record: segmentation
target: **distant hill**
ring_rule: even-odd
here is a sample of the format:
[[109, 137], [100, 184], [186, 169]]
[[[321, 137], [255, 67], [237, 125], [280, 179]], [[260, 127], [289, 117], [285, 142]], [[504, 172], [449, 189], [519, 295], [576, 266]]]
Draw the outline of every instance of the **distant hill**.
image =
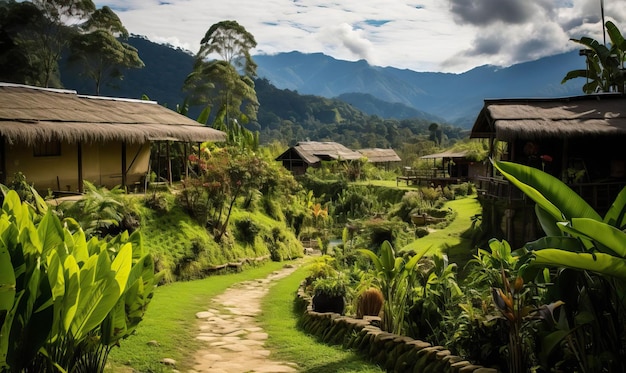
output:
[[[266, 79], [278, 89], [286, 89], [295, 94], [337, 98], [368, 114], [387, 119], [417, 118], [421, 120], [452, 124], [465, 128], [471, 127], [486, 98], [533, 97], [550, 97], [580, 95], [583, 81], [573, 80], [561, 86], [560, 82], [568, 71], [584, 67], [584, 61], [575, 51], [505, 68], [489, 66], [478, 67], [462, 74], [419, 72], [388, 67], [374, 67], [363, 61], [350, 62], [338, 60], [320, 53], [308, 54], [291, 52], [272, 55], [258, 55], [253, 57], [257, 64], [259, 77]], [[127, 41], [135, 47], [146, 65], [143, 69], [127, 71], [123, 80], [101, 89], [103, 95], [139, 98], [145, 94], [151, 99], [173, 108], [184, 101], [183, 82], [193, 67], [193, 57], [189, 52], [152, 42], [143, 37], [133, 36]], [[67, 88], [76, 89], [79, 93], [93, 94], [94, 88], [75, 72], [63, 65], [62, 80]], [[298, 118], [307, 112], [307, 107], [299, 107]], [[199, 110], [191, 109], [190, 116], [198, 115]], [[272, 110], [283, 110], [280, 105], [275, 105]]]
[[381, 100], [370, 94], [364, 93], [345, 93], [338, 96], [337, 99], [347, 103], [364, 112], [370, 115], [375, 115], [382, 118], [397, 119], [420, 118], [434, 122], [445, 123], [444, 119], [426, 112], [421, 111], [402, 103], [397, 102], [393, 103]]
[[[138, 49], [139, 55], [146, 67], [140, 69], [132, 69], [125, 71], [123, 80], [115, 81], [113, 85], [106, 85], [101, 88], [101, 95], [140, 99], [144, 94], [153, 100], [172, 108], [179, 104], [183, 103], [185, 97], [182, 88], [185, 79], [193, 67], [194, 57], [186, 51], [171, 46], [154, 43], [144, 37], [132, 36], [126, 42]], [[87, 81], [66, 65], [62, 65], [62, 80], [65, 87], [76, 90], [82, 94], [94, 94], [94, 89], [91, 83]]]
[[549, 97], [581, 95], [583, 82], [574, 80], [563, 85], [559, 84], [568, 71], [584, 68], [584, 61], [575, 51], [505, 68], [490, 66], [481, 66], [461, 74], [422, 72], [386, 67], [371, 66], [365, 61], [350, 62], [337, 60], [319, 53], [313, 54], [304, 54], [297, 51], [272, 55], [253, 56], [257, 63], [259, 76], [269, 79], [275, 86], [297, 91], [304, 94], [312, 94], [327, 97], [335, 97], [352, 93], [365, 93], [390, 103], [401, 103], [420, 111], [443, 118], [448, 122], [467, 128], [471, 126], [485, 98], [534, 97]]

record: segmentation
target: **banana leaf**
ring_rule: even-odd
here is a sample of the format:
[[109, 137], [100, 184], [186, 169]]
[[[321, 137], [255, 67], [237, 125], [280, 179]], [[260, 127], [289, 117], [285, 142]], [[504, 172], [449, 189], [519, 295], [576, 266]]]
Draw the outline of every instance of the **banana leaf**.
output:
[[573, 218], [570, 226], [576, 231], [579, 232], [592, 240], [599, 245], [597, 249], [604, 249], [603, 252], [616, 255], [622, 258], [626, 258], [626, 233], [608, 224], [591, 219], [581, 218]]
[[626, 212], [626, 188], [623, 188], [618, 195], [603, 219], [604, 222], [619, 229], [623, 229], [626, 224], [625, 218]]
[[535, 241], [528, 242], [524, 245], [524, 249], [531, 251], [541, 250], [551, 248], [553, 249], [556, 248], [567, 251], [574, 252], [582, 252], [583, 248], [579, 240], [573, 237], [563, 236], [547, 236], [539, 239]]
[[626, 280], [626, 260], [618, 257], [603, 253], [576, 253], [558, 249], [546, 249], [533, 251], [534, 260], [529, 264], [532, 266], [547, 266], [564, 267], [582, 270], [586, 270], [617, 278], [621, 280]]
[[558, 221], [568, 220], [574, 217], [584, 217], [600, 221], [602, 220], [598, 213], [585, 201], [579, 195], [558, 179], [538, 169], [523, 165], [509, 162], [495, 161], [491, 161], [494, 165], [504, 176], [554, 218]]

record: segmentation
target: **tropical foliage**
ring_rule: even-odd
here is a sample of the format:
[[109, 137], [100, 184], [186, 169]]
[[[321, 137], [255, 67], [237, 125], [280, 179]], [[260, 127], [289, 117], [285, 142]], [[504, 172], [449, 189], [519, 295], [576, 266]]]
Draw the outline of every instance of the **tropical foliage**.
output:
[[31, 205], [21, 202], [16, 192], [7, 190], [0, 214], [0, 229], [2, 233], [0, 252], [0, 370], [13, 372], [24, 371], [51, 372], [55, 371], [96, 372], [103, 371], [109, 351], [132, 333], [143, 317], [158, 279], [155, 275], [152, 257], [143, 247], [140, 234], [123, 234], [109, 241], [87, 240], [83, 231], [71, 218], [62, 222], [49, 210], [39, 217]]
[[185, 88], [190, 94], [192, 104], [210, 108], [213, 113], [213, 127], [225, 131], [228, 135], [229, 143], [248, 147], [255, 149], [258, 145], [258, 136], [244, 127], [250, 120], [255, 120], [259, 104], [254, 87], [254, 79], [256, 75], [256, 66], [250, 54], [250, 50], [257, 46], [254, 36], [236, 21], [221, 21], [211, 26], [201, 41], [201, 47], [196, 56], [193, 70], [185, 80]]
[[[626, 234], [622, 231], [626, 226], [626, 189], [619, 194], [606, 215], [602, 217], [566, 185], [552, 176], [534, 168], [506, 162], [494, 162], [494, 166], [508, 179], [536, 203], [537, 216], [547, 236], [524, 246], [524, 278], [532, 278], [535, 268], [556, 268], [553, 293], [564, 300], [563, 311], [558, 320], [558, 329], [543, 337], [544, 353], [541, 359], [545, 362], [556, 358], [559, 364], [584, 371], [618, 371], [624, 358], [624, 324], [626, 320], [624, 296], [626, 274]], [[559, 355], [557, 345], [562, 348]]]
[[11, 0], [0, 3], [0, 32], [7, 47], [0, 52], [0, 63], [2, 74], [2, 79], [6, 81], [46, 87], [50, 86], [61, 87], [59, 63], [64, 53], [69, 51], [73, 60], [80, 61], [84, 74], [94, 80], [97, 94], [101, 85], [108, 77], [121, 78], [121, 68], [142, 67], [143, 63], [139, 58], [136, 50], [129, 45], [116, 39], [115, 37], [126, 37], [127, 33], [119, 19], [109, 7], [97, 9], [93, 1], [44, 1], [38, 0], [19, 2]]
[[595, 40], [589, 37], [583, 37], [579, 39], [569, 39], [588, 48], [580, 51], [581, 55], [585, 56], [587, 66], [585, 70], [575, 70], [571, 71], [563, 78], [562, 83], [575, 78], [584, 78], [588, 81], [582, 88], [585, 93], [608, 92], [619, 92], [624, 93], [625, 85], [624, 64], [626, 61], [626, 41], [616, 25], [609, 20], [605, 25], [606, 29], [611, 41], [610, 48]]

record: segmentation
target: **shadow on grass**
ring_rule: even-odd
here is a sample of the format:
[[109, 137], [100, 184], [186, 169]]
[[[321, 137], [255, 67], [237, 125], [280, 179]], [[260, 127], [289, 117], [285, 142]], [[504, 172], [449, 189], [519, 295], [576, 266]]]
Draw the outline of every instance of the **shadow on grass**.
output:
[[[355, 355], [354, 357], [342, 359], [342, 360], [330, 362], [301, 371], [301, 372], [306, 373], [335, 373], [340, 372], [344, 373], [357, 372], [363, 372], [363, 366], [362, 359]], [[381, 372], [385, 371], [381, 368], [377, 369], [373, 366], [372, 369], [365, 372]]]

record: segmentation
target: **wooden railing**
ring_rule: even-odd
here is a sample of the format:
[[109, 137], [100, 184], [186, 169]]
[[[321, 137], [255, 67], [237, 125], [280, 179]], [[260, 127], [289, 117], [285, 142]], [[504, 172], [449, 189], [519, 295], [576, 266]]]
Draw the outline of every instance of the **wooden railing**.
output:
[[[578, 194], [597, 211], [602, 214], [607, 211], [619, 193], [626, 185], [626, 181], [600, 182], [573, 184], [568, 186]], [[497, 177], [477, 177], [475, 180], [476, 187], [480, 195], [485, 197], [497, 199], [518, 200], [524, 199], [523, 193], [505, 179]]]

